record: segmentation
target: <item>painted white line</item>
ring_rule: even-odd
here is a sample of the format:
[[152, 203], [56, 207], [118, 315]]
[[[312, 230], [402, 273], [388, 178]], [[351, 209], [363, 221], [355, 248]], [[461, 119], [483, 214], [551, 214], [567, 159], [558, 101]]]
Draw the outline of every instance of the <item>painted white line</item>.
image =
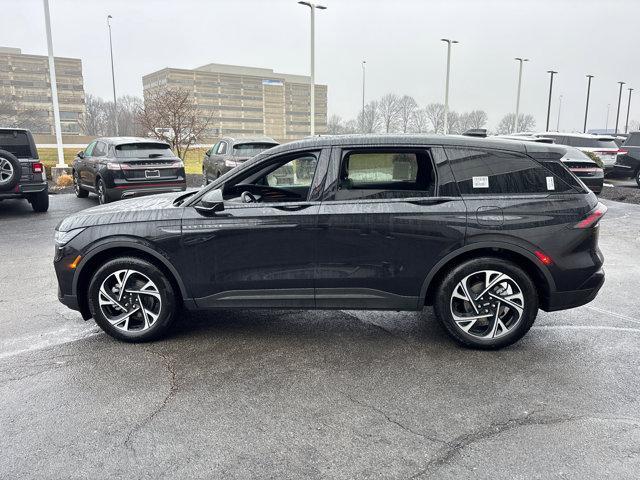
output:
[[[69, 329], [62, 329], [35, 336], [17, 338], [9, 343], [17, 343], [28, 346], [12, 350], [0, 351], [0, 360], [25, 353], [28, 353], [69, 343], [81, 340], [98, 335], [103, 332], [95, 327], [93, 328], [70, 333]], [[3, 344], [5, 345], [0, 346], [0, 350], [6, 349], [7, 343]]]
[[640, 328], [618, 327], [612, 326], [590, 325], [540, 325], [536, 326], [534, 325], [531, 329], [544, 330], [550, 330], [554, 329], [561, 330], [589, 330], [612, 331], [628, 333], [632, 332], [636, 333], [640, 333]]
[[597, 307], [587, 305], [586, 308], [607, 315], [612, 316], [619, 319], [631, 322], [636, 324], [640, 324], [640, 320], [634, 318], [623, 314], [613, 312]]

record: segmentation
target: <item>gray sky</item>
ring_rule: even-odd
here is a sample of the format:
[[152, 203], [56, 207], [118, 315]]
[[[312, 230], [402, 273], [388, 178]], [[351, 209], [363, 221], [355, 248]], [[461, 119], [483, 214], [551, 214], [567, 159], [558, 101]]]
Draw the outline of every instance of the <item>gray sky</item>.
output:
[[[367, 60], [367, 99], [377, 98], [390, 91], [414, 96], [421, 105], [444, 100], [445, 45], [438, 40], [443, 37], [458, 39], [452, 58], [451, 108], [460, 111], [486, 109], [493, 128], [504, 114], [515, 110], [517, 67], [514, 57], [525, 56], [531, 59], [524, 69], [521, 112], [535, 115], [538, 129], [543, 129], [546, 117], [549, 68], [560, 72], [555, 81], [551, 125], [555, 127], [558, 109], [558, 95], [563, 95], [560, 129], [568, 131], [582, 129], [586, 91], [585, 73], [594, 73], [589, 122], [590, 128], [604, 128], [607, 104], [611, 104], [610, 129], [615, 121], [619, 80], [626, 81], [620, 117], [623, 126], [626, 113], [627, 86], [640, 88], [640, 63], [636, 58], [640, 37], [640, 0], [448, 0], [324, 0], [328, 10], [318, 12], [316, 19], [316, 82], [328, 84], [329, 112], [347, 118], [356, 116], [361, 104], [361, 59]], [[164, 67], [191, 68], [212, 62], [272, 68], [281, 73], [309, 74], [309, 11], [294, 0], [51, 0], [55, 54], [82, 58], [86, 92], [110, 98], [111, 92], [106, 14], [113, 15], [114, 51], [118, 94], [142, 94], [141, 76]], [[4, 15], [0, 16], [0, 46], [21, 47], [24, 53], [46, 54], [42, 0], [0, 0]], [[632, 99], [631, 118], [640, 119], [640, 98]]]

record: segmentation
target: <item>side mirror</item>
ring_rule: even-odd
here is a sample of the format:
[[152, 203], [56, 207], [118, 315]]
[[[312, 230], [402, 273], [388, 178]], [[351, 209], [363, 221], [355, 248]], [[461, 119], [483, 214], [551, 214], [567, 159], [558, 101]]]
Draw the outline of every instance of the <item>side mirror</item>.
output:
[[77, 153], [77, 157], [81, 159], [84, 159], [85, 157], [84, 151], [80, 151]]
[[217, 212], [224, 210], [224, 203], [222, 191], [221, 189], [217, 189], [209, 191], [205, 194], [199, 202], [194, 208], [201, 214], [207, 216], [213, 215]]

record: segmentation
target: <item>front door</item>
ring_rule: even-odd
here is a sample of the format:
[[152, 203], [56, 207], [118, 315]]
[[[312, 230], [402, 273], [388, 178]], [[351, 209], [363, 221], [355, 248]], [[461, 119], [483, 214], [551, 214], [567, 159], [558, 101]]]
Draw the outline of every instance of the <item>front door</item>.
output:
[[316, 173], [327, 169], [328, 151], [315, 150], [281, 155], [252, 168], [244, 169], [222, 185], [216, 185], [222, 189], [225, 200], [224, 210], [206, 217], [193, 208], [187, 208], [183, 217], [182, 238], [186, 267], [190, 272], [188, 289], [200, 308], [223, 307], [285, 307], [314, 308], [314, 280], [316, 253], [317, 217], [320, 206], [319, 196], [322, 188], [316, 185], [321, 180]]
[[431, 269], [443, 256], [463, 245], [466, 225], [466, 208], [453, 183], [452, 175], [441, 148], [370, 147], [334, 148], [326, 184], [328, 189], [319, 211], [318, 262], [316, 284], [316, 304], [318, 308], [420, 309], [424, 303], [423, 285]]

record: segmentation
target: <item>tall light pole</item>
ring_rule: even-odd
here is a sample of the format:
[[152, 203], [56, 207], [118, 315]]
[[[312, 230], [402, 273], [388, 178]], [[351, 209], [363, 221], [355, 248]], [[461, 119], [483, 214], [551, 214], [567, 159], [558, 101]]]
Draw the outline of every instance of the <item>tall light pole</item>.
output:
[[517, 133], [518, 131], [518, 122], [520, 102], [521, 86], [523, 66], [523, 63], [529, 61], [529, 59], [518, 57], [514, 59], [519, 62], [519, 69], [518, 82], [517, 91], [516, 108], [514, 124], [514, 132]]
[[365, 71], [366, 61], [362, 59], [362, 120], [363, 134], [364, 132], [364, 125], [365, 117], [364, 119], [365, 105]]
[[635, 89], [631, 88], [628, 88], [629, 94], [627, 112], [626, 117], [625, 130], [625, 134], [628, 133], [629, 116], [630, 108], [631, 97], [632, 91]]
[[62, 138], [57, 87], [57, 85], [51, 28], [50, 21], [49, 0], [43, 0], [44, 6], [45, 22], [48, 52], [48, 57], [50, 84], [54, 118], [54, 123], [57, 147], [58, 161], [57, 167], [64, 168], [67, 166], [64, 160], [64, 156], [62, 144]]
[[449, 95], [450, 73], [450, 68], [451, 50], [452, 44], [460, 43], [458, 41], [449, 39], [440, 39], [447, 44], [447, 51], [446, 74], [445, 96], [444, 111], [444, 119], [443, 134], [447, 135], [448, 131], [448, 127]]
[[620, 85], [619, 92], [619, 96], [617, 110], [616, 117], [615, 130], [614, 134], [617, 134], [618, 132], [619, 115], [621, 103], [622, 88], [625, 83], [621, 81], [617, 83]]
[[589, 74], [585, 76], [588, 78], [587, 95], [586, 100], [585, 115], [584, 122], [583, 133], [586, 133], [587, 125], [587, 121], [589, 105], [591, 81], [594, 76], [594, 75]]
[[610, 109], [610, 104], [607, 104], [606, 119], [605, 127], [605, 131], [608, 131], [608, 125]]
[[111, 63], [112, 83], [113, 91], [114, 113], [114, 118], [115, 132], [117, 136], [118, 134], [117, 110], [116, 91], [115, 85], [114, 64], [113, 58], [112, 39], [111, 26], [110, 21], [113, 17], [110, 15], [108, 15], [107, 20], [109, 35], [110, 53]]
[[318, 9], [323, 10], [327, 8], [325, 6], [306, 1], [300, 1], [297, 3], [310, 7], [310, 89], [310, 135], [315, 136], [315, 10]]
[[548, 107], [546, 123], [546, 127], [545, 131], [549, 131], [550, 112], [551, 108], [552, 91], [553, 87], [553, 83], [554, 75], [558, 73], [557, 71], [549, 70], [550, 71], [546, 72], [550, 74], [550, 85], [549, 90]]
[[562, 101], [563, 95], [559, 95], [559, 102], [558, 111], [557, 122], [556, 131], [559, 132], [560, 128], [560, 117], [561, 113]]

